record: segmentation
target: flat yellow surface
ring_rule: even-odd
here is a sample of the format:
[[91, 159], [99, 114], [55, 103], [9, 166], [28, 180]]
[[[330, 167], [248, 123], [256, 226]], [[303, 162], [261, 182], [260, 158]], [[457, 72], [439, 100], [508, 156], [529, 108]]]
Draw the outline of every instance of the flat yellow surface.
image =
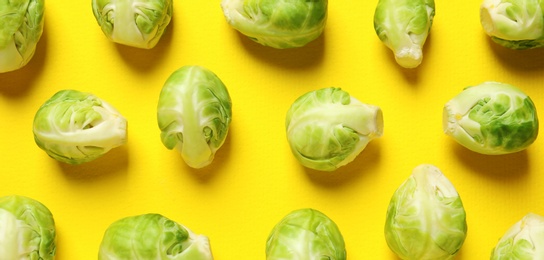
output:
[[[423, 63], [415, 70], [404, 70], [396, 64], [391, 51], [380, 42], [373, 29], [373, 13], [377, 1], [330, 1], [327, 26], [322, 37], [301, 49], [278, 50], [261, 46], [245, 38], [226, 23], [218, 0], [195, 1], [175, 0], [173, 20], [157, 46], [149, 51], [113, 44], [103, 34], [93, 16], [90, 1], [65, 1], [47, 0], [45, 29], [33, 60], [21, 70], [0, 75], [0, 162], [1, 195], [20, 194], [39, 200], [52, 211], [57, 225], [57, 260], [96, 259], [103, 233], [110, 223], [122, 217], [146, 213], [160, 213], [210, 238], [215, 259], [265, 259], [265, 240], [273, 226], [291, 210], [309, 207], [320, 210], [336, 222], [344, 236], [349, 259], [397, 259], [386, 245], [383, 233], [386, 210], [393, 191], [408, 177], [415, 166], [426, 162], [439, 167], [455, 186], [462, 197], [467, 214], [468, 236], [457, 259], [487, 259], [498, 238], [515, 222], [529, 212], [544, 214], [544, 160], [543, 139], [539, 139], [525, 151], [505, 156], [484, 156], [468, 151], [442, 132], [442, 106], [465, 87], [490, 80], [506, 82], [518, 86], [531, 96], [538, 109], [544, 111], [544, 50], [512, 51], [491, 42], [479, 24], [479, 1], [436, 1], [436, 14], [431, 33], [425, 46]], [[304, 169], [292, 155], [286, 140], [284, 125], [286, 111], [297, 97], [309, 91], [330, 86], [341, 87], [359, 100], [382, 107], [385, 122], [384, 135], [370, 143], [354, 162], [330, 174]], [[164, 82], [173, 71], [184, 65], [201, 65], [215, 72], [227, 86], [233, 102], [233, 119], [228, 137], [212, 165], [200, 170], [189, 169], [176, 151], [167, 150], [161, 143], [156, 118], [158, 96]], [[32, 133], [32, 120], [39, 106], [60, 89], [76, 89], [96, 94], [117, 108], [129, 121], [127, 144], [90, 163], [72, 166], [57, 162], [36, 146]]]

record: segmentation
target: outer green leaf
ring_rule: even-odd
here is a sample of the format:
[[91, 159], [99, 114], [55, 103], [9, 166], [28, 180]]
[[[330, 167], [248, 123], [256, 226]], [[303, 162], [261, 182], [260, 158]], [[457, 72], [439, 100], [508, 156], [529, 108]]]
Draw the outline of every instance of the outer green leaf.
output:
[[63, 90], [56, 93], [41, 106], [34, 117], [33, 128], [34, 138], [37, 145], [53, 158], [59, 161], [71, 164], [79, 164], [91, 161], [101, 156], [110, 150], [126, 143], [127, 120], [113, 107], [94, 95], [74, 90]]
[[460, 249], [465, 240], [467, 231], [466, 214], [461, 200], [456, 190], [452, 184], [442, 173], [439, 169], [431, 165], [423, 164], [416, 167], [410, 177], [396, 190], [391, 199], [387, 212], [385, 227], [385, 238], [390, 249], [402, 259], [407, 260], [434, 260], [451, 259]]
[[457, 142], [473, 151], [484, 154], [505, 154], [520, 151], [525, 149], [534, 142], [538, 134], [538, 119], [535, 106], [530, 98], [519, 89], [509, 84], [494, 82], [485, 82], [477, 86], [467, 88], [444, 105], [443, 127], [446, 134], [452, 136]]
[[106, 230], [101, 243], [98, 256], [98, 260], [136, 260], [159, 259], [182, 260], [213, 260], [208, 237], [201, 235], [197, 235], [184, 226], [159, 214], [144, 214], [120, 219], [111, 224]]
[[32, 58], [35, 52], [37, 44], [42, 35], [44, 23], [44, 0], [0, 0], [0, 73], [16, 70], [26, 65]]
[[56, 232], [54, 220], [52, 215], [48, 208], [41, 203], [33, 199], [27, 197], [15, 195], [0, 197], [0, 259], [4, 259], [9, 260], [13, 259], [54, 260], [56, 249]]
[[422, 49], [430, 31], [435, 13], [435, 7], [434, 0], [379, 0], [374, 16], [374, 28], [380, 40], [389, 48], [394, 52], [397, 63], [403, 67], [408, 68], [414, 68], [420, 65], [423, 57]]
[[224, 144], [232, 117], [231, 100], [227, 89], [220, 79], [211, 71], [203, 67], [197, 66], [184, 66], [171, 74], [165, 83], [160, 93], [157, 110], [158, 125], [161, 131], [161, 141], [167, 149], [178, 149], [186, 163], [193, 168], [200, 168], [208, 165], [213, 161], [215, 153]]
[[314, 40], [322, 34], [326, 23], [327, 16], [328, 0], [223, 0], [221, 4], [226, 20], [232, 27], [253, 40], [263, 45], [279, 49], [301, 47]]
[[266, 260], [293, 260], [297, 259], [314, 260], [342, 260], [346, 259], [346, 251], [343, 237], [337, 226], [332, 220], [322, 213], [314, 209], [299, 209], [290, 213], [277, 223], [269, 235], [266, 245]]
[[153, 48], [158, 42], [172, 18], [173, 8], [173, 0], [92, 0], [92, 5], [93, 13], [98, 23], [107, 37], [114, 42], [130, 46], [147, 49]]
[[287, 113], [286, 120], [286, 126], [287, 136], [292, 152], [302, 165], [317, 170], [332, 171], [352, 161], [366, 146], [373, 139], [381, 136], [383, 132], [383, 117], [381, 109], [377, 106], [365, 104], [352, 97], [346, 92], [338, 88], [326, 88], [306, 93], [298, 98], [292, 105]]
[[533, 213], [529, 213], [516, 223], [510, 227], [500, 239], [492, 252], [491, 257], [492, 260], [531, 260], [544, 258], [544, 217]]
[[480, 10], [480, 18], [481, 24], [486, 33], [497, 43], [503, 46], [513, 49], [527, 49], [536, 48], [544, 46], [544, 22], [543, 9], [544, 3], [540, 0], [484, 0], [481, 5]]

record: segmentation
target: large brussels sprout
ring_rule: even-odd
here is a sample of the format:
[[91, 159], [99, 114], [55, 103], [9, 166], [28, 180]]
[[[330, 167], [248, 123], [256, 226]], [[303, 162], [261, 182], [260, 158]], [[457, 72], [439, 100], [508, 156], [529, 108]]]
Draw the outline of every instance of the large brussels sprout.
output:
[[460, 197], [452, 184], [437, 167], [427, 164], [423, 164], [414, 168], [412, 175], [395, 191], [388, 207], [385, 226], [385, 238], [390, 249], [402, 259], [409, 260], [431, 259], [436, 260], [449, 259], [453, 258], [463, 245], [467, 234], [466, 214]]
[[286, 118], [286, 126], [287, 138], [293, 154], [303, 166], [317, 170], [332, 171], [351, 162], [366, 146], [373, 139], [381, 136], [383, 132], [383, 117], [381, 109], [376, 106], [362, 103], [345, 91], [338, 88], [325, 88], [306, 93], [295, 100], [288, 111]]
[[151, 213], [147, 214], [126, 217], [113, 222], [106, 230], [99, 248], [98, 260], [123, 260], [146, 259], [195, 260], [213, 260], [213, 258], [208, 237], [203, 235], [199, 235], [194, 233], [186, 227], [159, 214]]
[[544, 18], [542, 8], [544, 4], [541, 0], [484, 0], [480, 7], [480, 21], [483, 28], [493, 41], [508, 48], [515, 49], [530, 49], [544, 46]]
[[210, 70], [200, 66], [185, 66], [172, 73], [165, 83], [159, 96], [157, 116], [159, 127], [161, 131], [161, 141], [167, 149], [177, 149], [186, 163], [192, 168], [201, 168], [208, 165], [213, 161], [215, 153], [223, 144], [227, 135], [232, 116], [231, 105], [231, 100], [227, 89], [221, 80]]
[[27, 197], [16, 195], [11, 195], [0, 198], [0, 259], [7, 260], [29, 259], [44, 260], [54, 260], [56, 251], [56, 230], [53, 216], [47, 207], [38, 201]]
[[443, 128], [445, 133], [455, 139], [458, 143], [475, 152], [492, 155], [512, 153], [525, 149], [536, 140], [538, 132], [538, 121], [536, 109], [530, 97], [517, 88], [509, 84], [496, 82], [485, 82], [479, 85], [466, 88], [460, 93], [445, 104], [443, 111]]
[[36, 50], [36, 46], [42, 35], [44, 23], [44, 0], [0, 0], [0, 72], [6, 72], [16, 70], [26, 65], [32, 58]]
[[91, 161], [103, 155], [112, 149], [126, 143], [127, 121], [114, 107], [92, 94], [74, 90], [62, 90], [56, 93], [41, 106], [34, 117], [33, 128], [34, 138], [37, 145], [51, 157], [59, 161], [70, 164], [79, 164]]
[[544, 259], [544, 217], [533, 213], [529, 213], [507, 230], [505, 234], [501, 237], [496, 246], [493, 250], [491, 256], [491, 260], [523, 260]]
[[327, 16], [328, 0], [222, 0], [221, 5], [225, 17], [227, 21], [232, 27], [256, 42], [266, 46], [281, 49], [299, 47], [303, 46], [319, 37], [322, 33], [325, 27]]
[[279, 222], [275, 226], [270, 233], [266, 243], [266, 260], [297, 260], [301, 259], [308, 260], [320, 260], [324, 259], [333, 260], [342, 260], [346, 259], [346, 251], [343, 236], [335, 223], [331, 219], [321, 212], [314, 209], [306, 208], [293, 211], [287, 215]]
[[407, 68], [413, 68], [417, 67], [421, 64], [423, 56], [422, 49], [430, 31], [435, 13], [435, 7], [434, 0], [379, 0], [374, 15], [374, 28], [380, 40], [389, 48], [394, 52], [396, 62], [401, 66]]
[[144, 49], [151, 49], [157, 44], [171, 20], [173, 11], [173, 0], [92, 0], [92, 7], [93, 13], [104, 34], [112, 41], [121, 44]]

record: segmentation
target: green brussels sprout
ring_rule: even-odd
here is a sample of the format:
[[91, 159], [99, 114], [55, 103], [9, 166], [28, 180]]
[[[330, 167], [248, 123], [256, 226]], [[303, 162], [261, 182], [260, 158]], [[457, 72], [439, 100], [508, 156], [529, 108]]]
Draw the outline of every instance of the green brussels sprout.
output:
[[517, 152], [525, 149], [534, 142], [538, 134], [538, 121], [536, 109], [530, 97], [517, 88], [508, 84], [496, 82], [485, 82], [477, 86], [468, 87], [445, 104], [443, 111], [443, 128], [445, 133], [455, 139], [458, 143], [475, 152], [483, 154], [493, 155]]
[[173, 0], [125, 0], [121, 1], [107, 0], [92, 0], [92, 7], [93, 13], [104, 34], [112, 41], [120, 44], [145, 49], [151, 49], [157, 44], [171, 20], [173, 11]]
[[496, 43], [505, 47], [518, 50], [536, 48], [544, 46], [544, 17], [542, 7], [544, 3], [539, 0], [484, 0], [480, 7], [480, 21], [483, 28], [487, 35]]
[[266, 260], [286, 260], [291, 259], [320, 260], [324, 259], [335, 260], [346, 260], [346, 251], [343, 236], [335, 223], [331, 219], [321, 212], [314, 209], [307, 208], [293, 211], [287, 215], [278, 223], [274, 227], [268, 237], [266, 244]]
[[491, 256], [491, 260], [511, 260], [516, 259], [523, 260], [544, 259], [544, 217], [533, 213], [529, 213], [508, 229], [505, 234], [501, 237], [496, 246], [493, 250]]
[[389, 48], [394, 52], [396, 62], [401, 66], [405, 68], [416, 68], [421, 64], [423, 56], [422, 49], [430, 31], [435, 13], [435, 7], [434, 0], [379, 0], [374, 15], [374, 28], [380, 40]]
[[322, 33], [325, 27], [327, 16], [328, 0], [222, 0], [221, 5], [224, 15], [227, 21], [232, 27], [256, 42], [263, 45], [279, 49], [301, 47], [318, 38]]
[[212, 71], [200, 66], [185, 66], [172, 73], [165, 83], [160, 93], [157, 111], [158, 125], [161, 131], [161, 139], [164, 146], [169, 149], [177, 149], [186, 163], [193, 168], [201, 168], [210, 164], [213, 160], [216, 152], [223, 144], [227, 135], [232, 116], [231, 101], [228, 91], [224, 84]]
[[112, 223], [105, 232], [99, 248], [98, 260], [123, 260], [146, 259], [197, 260], [213, 260], [209, 239], [207, 236], [195, 234], [186, 227], [159, 214], [151, 213], [122, 218]]
[[42, 35], [44, 24], [44, 0], [0, 0], [0, 73], [17, 70], [26, 65], [32, 58], [36, 50], [36, 46]]
[[356, 157], [367, 145], [373, 139], [381, 136], [383, 132], [383, 117], [381, 109], [376, 106], [362, 103], [343, 90], [331, 87], [309, 92], [296, 99], [287, 112], [286, 121], [287, 138], [292, 152], [299, 162], [304, 166], [315, 170], [332, 171], [353, 161]]
[[27, 197], [16, 195], [11, 195], [0, 198], [0, 259], [10, 260], [21, 259], [54, 260], [56, 251], [56, 230], [54, 220], [52, 215], [48, 208], [41, 203], [33, 199]]
[[41, 106], [34, 117], [33, 126], [34, 139], [37, 145], [51, 157], [61, 162], [72, 164], [79, 164], [91, 161], [103, 155], [112, 149], [126, 143], [127, 121], [114, 107], [92, 94], [73, 90], [62, 90], [56, 93]]
[[402, 259], [407, 260], [418, 260], [427, 259], [440, 260], [453, 258], [463, 245], [467, 234], [466, 214], [461, 200], [456, 190], [452, 184], [437, 167], [427, 164], [423, 164], [414, 168], [412, 175], [396, 190], [392, 197], [387, 210], [385, 228], [385, 238], [390, 249]]

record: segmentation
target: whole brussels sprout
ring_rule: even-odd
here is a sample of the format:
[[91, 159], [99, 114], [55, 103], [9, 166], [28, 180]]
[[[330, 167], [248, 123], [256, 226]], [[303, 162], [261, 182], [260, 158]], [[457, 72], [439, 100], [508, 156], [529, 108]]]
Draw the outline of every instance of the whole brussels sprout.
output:
[[151, 213], [141, 215], [126, 217], [118, 220], [111, 224], [105, 232], [99, 249], [98, 260], [123, 260], [146, 259], [198, 260], [213, 260], [209, 239], [203, 235], [198, 235], [194, 233], [186, 227], [159, 214]]
[[373, 139], [381, 136], [383, 132], [383, 115], [379, 107], [362, 103], [339, 88], [325, 88], [306, 93], [295, 100], [288, 111], [286, 118], [286, 126], [287, 138], [293, 154], [303, 166], [317, 170], [332, 171], [353, 161], [356, 157], [366, 146]]
[[511, 260], [516, 259], [523, 260], [544, 259], [544, 217], [533, 213], [529, 213], [520, 220], [509, 228], [503, 236], [498, 242], [491, 255], [491, 260]]
[[480, 7], [480, 21], [483, 28], [487, 34], [496, 43], [505, 47], [518, 50], [536, 48], [544, 46], [544, 16], [542, 8], [544, 3], [540, 0], [484, 0]]
[[44, 24], [44, 0], [0, 0], [0, 73], [4, 72], [13, 71], [21, 68], [27, 64], [33, 57], [36, 49], [36, 46], [42, 35]]
[[335, 260], [346, 260], [346, 254], [345, 244], [341, 233], [337, 226], [331, 219], [321, 212], [314, 209], [307, 208], [293, 211], [284, 217], [272, 230], [266, 242], [266, 260], [286, 260], [291, 259], [320, 260], [324, 259]]
[[459, 251], [465, 240], [467, 233], [466, 214], [461, 200], [455, 188], [439, 169], [432, 165], [422, 164], [414, 168], [412, 175], [396, 190], [391, 199], [387, 212], [385, 227], [385, 238], [390, 249], [402, 259], [407, 260], [414, 260], [431, 259], [435, 260], [450, 259]]
[[112, 149], [126, 143], [127, 121], [114, 107], [92, 94], [74, 90], [62, 90], [56, 93], [41, 106], [34, 117], [33, 126], [34, 139], [37, 145], [51, 157], [59, 161], [70, 164], [79, 164], [91, 161], [100, 157]]
[[322, 33], [325, 27], [327, 16], [328, 0], [222, 0], [221, 5], [225, 17], [227, 21], [232, 27], [256, 42], [266, 46], [280, 49], [301, 47], [318, 38]]
[[210, 70], [200, 66], [185, 66], [172, 73], [163, 86], [159, 98], [157, 112], [158, 125], [161, 131], [161, 141], [167, 149], [177, 149], [186, 163], [192, 168], [201, 168], [208, 165], [213, 161], [215, 153], [224, 144], [232, 117], [231, 100], [227, 89], [221, 80]]
[[27, 259], [54, 260], [56, 251], [56, 230], [53, 216], [47, 207], [38, 201], [27, 197], [16, 195], [11, 195], [0, 198], [0, 259], [10, 260]]
[[475, 152], [488, 155], [505, 154], [521, 151], [525, 149], [534, 142], [538, 134], [538, 120], [536, 108], [529, 96], [516, 87], [505, 83], [493, 82], [485, 82], [479, 85], [466, 88], [460, 93], [445, 104], [443, 111], [443, 128], [445, 133], [455, 139], [458, 143]]
[[394, 52], [396, 61], [400, 66], [407, 68], [413, 68], [417, 67], [421, 64], [423, 56], [422, 49], [430, 31], [435, 13], [435, 5], [434, 0], [379, 0], [374, 15], [374, 28], [380, 40], [389, 48]]
[[93, 13], [104, 34], [112, 41], [121, 44], [138, 48], [149, 49], [153, 48], [158, 42], [172, 18], [173, 8], [173, 0], [125, 0], [121, 1], [109, 0], [92, 0], [92, 7]]

